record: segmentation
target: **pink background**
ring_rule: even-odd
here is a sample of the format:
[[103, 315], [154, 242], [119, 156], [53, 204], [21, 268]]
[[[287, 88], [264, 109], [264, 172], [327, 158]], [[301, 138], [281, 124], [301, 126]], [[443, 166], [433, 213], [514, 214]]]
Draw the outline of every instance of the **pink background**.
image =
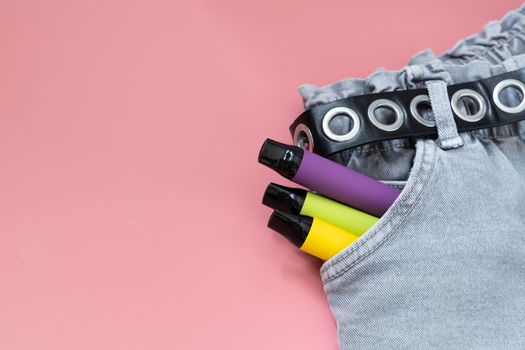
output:
[[289, 142], [288, 125], [303, 109], [295, 87], [304, 82], [323, 85], [348, 76], [364, 77], [380, 66], [398, 70], [416, 51], [429, 47], [440, 53], [461, 38], [481, 30], [483, 24], [519, 6], [520, 1], [406, 1], [232, 1], [131, 1], [127, 0], [45, 1], [3, 0], [0, 5], [0, 349], [336, 349], [336, 329], [318, 277], [319, 262], [304, 255], [265, 227], [270, 210], [260, 205], [261, 194], [269, 181], [285, 183], [278, 175], [257, 164], [257, 152], [266, 136]]

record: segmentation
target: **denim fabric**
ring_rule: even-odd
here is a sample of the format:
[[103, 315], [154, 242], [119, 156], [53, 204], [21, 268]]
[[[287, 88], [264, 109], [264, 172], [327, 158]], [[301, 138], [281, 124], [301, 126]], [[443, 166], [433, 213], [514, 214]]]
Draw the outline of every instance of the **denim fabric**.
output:
[[[439, 132], [439, 139], [399, 139], [361, 146], [335, 155], [333, 159], [377, 179], [403, 188], [400, 196], [380, 220], [354, 243], [323, 264], [321, 271], [325, 291], [338, 328], [338, 342], [341, 349], [525, 349], [525, 123], [521, 122], [493, 128], [456, 134], [448, 109], [449, 101], [442, 89], [445, 85], [484, 78], [525, 66], [525, 8], [507, 14], [501, 21], [489, 23], [481, 33], [464, 40], [439, 58], [427, 49], [417, 55], [400, 71], [378, 71], [365, 79], [346, 79], [321, 88], [303, 84], [299, 89], [307, 108], [349, 96], [376, 92], [427, 87], [432, 94], [432, 110]], [[516, 100], [522, 96], [508, 96]]]

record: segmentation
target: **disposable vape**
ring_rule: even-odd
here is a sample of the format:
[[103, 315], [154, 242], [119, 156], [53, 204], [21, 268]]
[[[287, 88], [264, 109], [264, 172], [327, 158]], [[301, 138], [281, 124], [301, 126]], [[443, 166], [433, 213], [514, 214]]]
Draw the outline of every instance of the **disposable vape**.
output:
[[320, 219], [286, 213], [276, 209], [268, 221], [268, 227], [281, 234], [293, 244], [302, 250], [323, 260], [327, 260], [349, 245], [356, 240], [358, 236], [343, 230]]
[[259, 154], [259, 162], [269, 167], [285, 177], [296, 183], [304, 186], [325, 196], [378, 217], [382, 216], [392, 204], [401, 191], [389, 186], [335, 162], [295, 146], [283, 144], [268, 138], [264, 143]]
[[315, 193], [299, 188], [293, 188], [280, 185], [271, 182], [267, 187], [263, 197], [262, 203], [267, 206], [273, 209], [278, 209], [293, 214], [319, 218], [335, 226], [359, 236], [365, 232], [374, 224], [378, 221], [378, 218], [335, 201]]

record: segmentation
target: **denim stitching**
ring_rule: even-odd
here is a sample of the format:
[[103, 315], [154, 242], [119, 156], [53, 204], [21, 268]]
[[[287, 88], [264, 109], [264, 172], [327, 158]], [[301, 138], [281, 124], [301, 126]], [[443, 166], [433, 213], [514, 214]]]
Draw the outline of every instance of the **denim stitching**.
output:
[[518, 34], [523, 34], [522, 32], [515, 28], [514, 27], [513, 31], [509, 31], [508, 37], [499, 41], [494, 42], [493, 44], [477, 54], [467, 58], [464, 58], [465, 64], [467, 64], [471, 62], [476, 59], [480, 58], [483, 56], [485, 56], [490, 53], [494, 53], [496, 49], [501, 48], [506, 45], [508, 46], [511, 42], [512, 41], [516, 39]]
[[[477, 138], [481, 140], [488, 139], [499, 140], [512, 138], [519, 137], [525, 137], [525, 133], [521, 133], [513, 135], [498, 136], [494, 136], [476, 135], [477, 130], [463, 132], [473, 137]], [[406, 149], [415, 150], [415, 147], [411, 146], [393, 146], [389, 148], [372, 149], [366, 150], [359, 150], [359, 149], [352, 151], [350, 157], [354, 154], [360, 154], [376, 152], [383, 152], [401, 149]], [[486, 130], [485, 128], [480, 130]], [[460, 133], [460, 135], [464, 133]]]
[[[423, 150], [421, 167], [418, 169], [418, 173], [414, 174], [414, 180], [424, 169], [430, 162], [430, 169], [427, 170], [427, 174], [422, 185], [423, 187], [403, 216], [398, 219], [398, 221], [387, 234], [364, 254], [359, 257], [339, 271], [330, 273], [330, 268], [327, 268], [326, 273], [328, 276], [324, 278], [324, 282], [327, 283], [337, 278], [355, 266], [355, 265], [368, 256], [377, 249], [395, 233], [397, 229], [406, 219], [413, 209], [419, 202], [423, 194], [428, 187], [427, 185], [435, 167], [436, 148], [433, 145], [429, 160], [424, 156], [428, 156], [428, 145], [423, 144], [424, 150]], [[354, 253], [357, 249], [362, 247], [376, 236], [372, 235], [361, 241], [359, 245], [355, 245], [353, 249], [347, 251], [336, 263], [344, 261], [346, 257]], [[383, 221], [376, 229], [376, 235], [389, 222]]]
[[[373, 247], [369, 249], [366, 253], [359, 257], [350, 264], [345, 267], [341, 270], [335, 273], [331, 276], [325, 279], [325, 284], [337, 278], [352, 268], [357, 264], [376, 250], [394, 234], [399, 226], [404, 222], [410, 213], [413, 209], [419, 202], [420, 198], [421, 198], [425, 188], [427, 188], [426, 183], [433, 172], [435, 163], [434, 159], [435, 155], [435, 148], [432, 152], [431, 167], [428, 172], [425, 182], [424, 187], [418, 195], [414, 202], [407, 210], [408, 210], [399, 220], [392, 228], [388, 234]], [[344, 255], [340, 261], [344, 260], [344, 257], [354, 252], [357, 248], [362, 246], [375, 236], [371, 236], [362, 241], [360, 245], [355, 247], [355, 249], [349, 251]], [[388, 223], [385, 221], [376, 229], [377, 233]], [[415, 178], [418, 174], [414, 174]], [[420, 170], [424, 169], [421, 166]]]
[[363, 153], [380, 152], [395, 150], [400, 149], [415, 149], [415, 147], [407, 146], [394, 146], [390, 148], [373, 149], [365, 150], [356, 150], [353, 152], [361, 154]]

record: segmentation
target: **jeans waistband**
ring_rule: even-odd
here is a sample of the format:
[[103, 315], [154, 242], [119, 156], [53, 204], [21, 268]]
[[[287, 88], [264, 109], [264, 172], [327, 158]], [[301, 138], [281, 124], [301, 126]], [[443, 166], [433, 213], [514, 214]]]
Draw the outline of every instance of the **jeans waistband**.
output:
[[525, 120], [525, 67], [514, 71], [467, 83], [448, 85], [443, 80], [435, 79], [426, 81], [426, 89], [405, 90], [353, 96], [310, 108], [299, 116], [290, 128], [295, 142], [299, 146], [324, 156], [329, 155], [365, 144], [385, 140], [415, 137], [436, 138], [442, 149], [458, 148], [463, 144], [458, 132], [493, 129], [499, 126], [514, 123]]
[[[490, 77], [525, 67], [525, 5], [518, 9], [507, 14], [502, 20], [491, 22], [485, 26], [482, 32], [460, 41], [450, 50], [439, 57], [435, 56], [431, 50], [425, 50], [415, 55], [403, 69], [396, 71], [378, 70], [365, 79], [356, 79], [348, 78], [320, 88], [310, 84], [304, 84], [299, 87], [299, 91], [303, 98], [305, 107], [310, 108], [319, 106], [348, 97], [386, 92], [424, 88], [432, 81], [442, 81], [448, 85], [469, 82]], [[470, 133], [484, 136], [504, 137], [524, 134], [525, 123], [520, 122], [500, 127], [477, 130]], [[413, 142], [409, 140], [391, 140], [382, 142], [378, 149], [389, 149], [390, 145], [397, 146], [401, 143], [405, 144]], [[507, 98], [513, 100], [522, 100], [521, 91], [507, 93]], [[373, 148], [372, 145], [356, 147], [360, 150]]]

